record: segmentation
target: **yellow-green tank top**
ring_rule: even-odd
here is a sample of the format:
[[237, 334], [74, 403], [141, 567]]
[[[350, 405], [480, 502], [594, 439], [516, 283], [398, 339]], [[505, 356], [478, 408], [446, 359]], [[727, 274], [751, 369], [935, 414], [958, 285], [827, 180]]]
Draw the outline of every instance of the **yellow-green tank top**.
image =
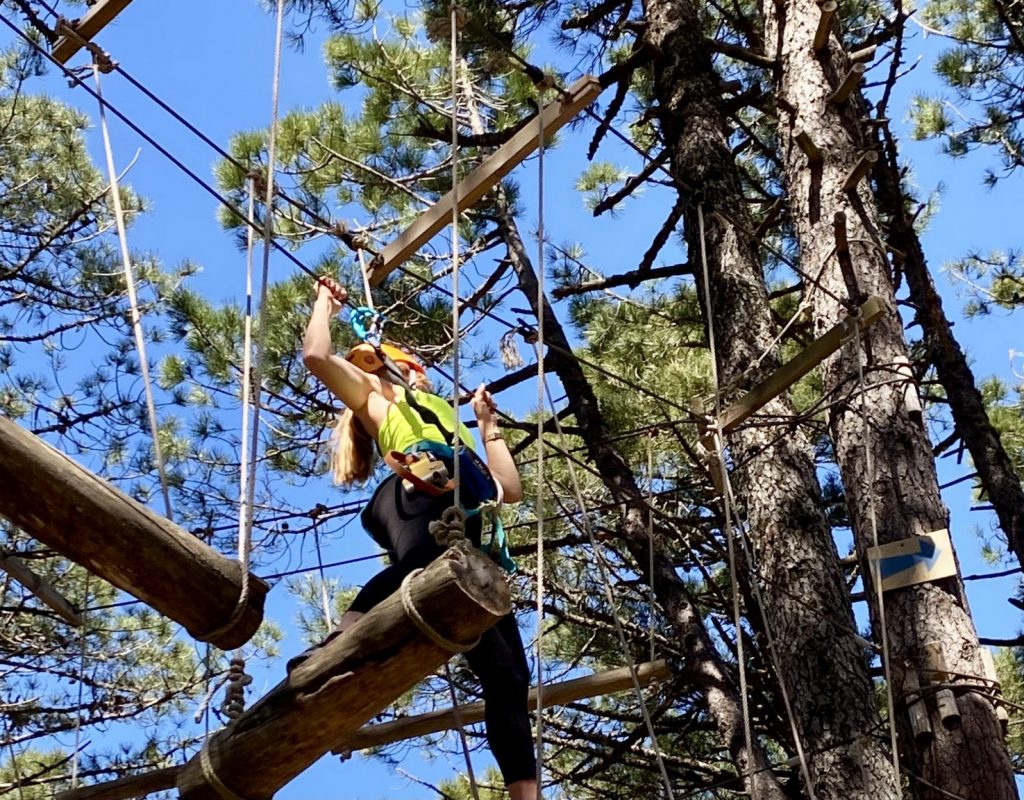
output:
[[[403, 389], [398, 386], [396, 399], [389, 408], [385, 419], [379, 428], [378, 443], [381, 453], [385, 454], [393, 450], [403, 452], [423, 441], [429, 441], [443, 444], [447, 443], [446, 435], [435, 425], [425, 422], [410, 404]], [[414, 399], [418, 405], [434, 413], [439, 421], [451, 432], [454, 428], [455, 416], [450, 402], [430, 393], [414, 390]], [[460, 437], [465, 446], [475, 449], [471, 432], [465, 425], [459, 423]]]

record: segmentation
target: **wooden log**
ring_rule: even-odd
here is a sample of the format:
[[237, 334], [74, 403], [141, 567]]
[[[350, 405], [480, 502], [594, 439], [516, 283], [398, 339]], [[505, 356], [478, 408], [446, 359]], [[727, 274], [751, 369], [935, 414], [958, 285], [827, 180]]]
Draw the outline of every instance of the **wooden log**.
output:
[[867, 175], [880, 158], [876, 151], [869, 150], [863, 152], [858, 160], [850, 170], [846, 176], [842, 185], [843, 191], [850, 191], [856, 188], [857, 184]]
[[71, 24], [77, 36], [61, 36], [53, 46], [51, 54], [59, 63], [64, 64], [81, 49], [82, 45], [78, 37], [87, 41], [92, 39], [122, 11], [128, 6], [131, 0], [95, 0], [84, 16]]
[[982, 646], [979, 651], [983, 667], [984, 677], [991, 685], [996, 698], [992, 701], [1004, 736], [1008, 733], [1009, 716], [1005, 705], [1001, 700], [1001, 686], [995, 666], [993, 657], [988, 647]]
[[8, 574], [68, 623], [76, 627], [82, 626], [82, 621], [76, 610], [69, 601], [44, 579], [34, 572], [18, 558], [8, 554], [0, 553], [0, 569]]
[[834, 0], [829, 0], [819, 5], [820, 14], [817, 25], [812, 44], [812, 48], [815, 53], [819, 53], [824, 50], [828, 43], [832, 27], [834, 16], [838, 8], [838, 3]]
[[491, 560], [473, 547], [451, 549], [405, 583], [407, 591], [398, 591], [316, 652], [230, 726], [209, 738], [205, 752], [189, 761], [177, 779], [178, 795], [185, 800], [218, 800], [223, 793], [210, 783], [219, 783], [235, 795], [252, 800], [266, 800], [340, 741], [344, 741], [369, 719], [446, 662], [453, 652], [424, 633], [429, 629], [444, 639], [469, 644], [511, 610], [510, 594], [504, 575]]
[[233, 615], [241, 592], [242, 569], [237, 561], [226, 557], [98, 477], [12, 421], [0, 417], [0, 514], [30, 535], [184, 626], [192, 636], [228, 650], [246, 643], [260, 625], [267, 584], [250, 575], [248, 601], [234, 626], [218, 632]]
[[920, 424], [923, 420], [923, 410], [913, 370], [906, 355], [900, 355], [894, 358], [894, 363], [897, 373], [905, 380], [904, 387], [904, 407], [910, 417]]
[[828, 103], [839, 104], [846, 102], [849, 97], [860, 83], [867, 68], [865, 64], [861, 63], [853, 63], [840, 85], [828, 99]]
[[785, 391], [842, 346], [849, 336], [865, 330], [881, 316], [886, 308], [883, 301], [877, 297], [869, 297], [860, 307], [857, 314], [846, 318], [769, 376], [763, 382], [725, 409], [718, 421], [721, 429], [724, 434], [735, 428], [771, 400]]
[[127, 776], [111, 781], [83, 786], [74, 789], [58, 792], [54, 796], [54, 800], [123, 800], [140, 797], [153, 793], [173, 789], [177, 777], [181, 771], [182, 766], [173, 766], [139, 774]]
[[919, 746], [925, 747], [934, 739], [934, 733], [930, 723], [929, 714], [924, 698], [920, 695], [920, 681], [916, 670], [908, 667], [905, 672], [904, 681], [905, 700], [911, 726], [915, 739]]
[[[448, 708], [420, 715], [362, 727], [331, 750], [336, 754], [375, 747], [456, 728], [455, 709]], [[585, 698], [612, 694], [632, 689], [633, 685], [629, 667], [624, 667], [542, 687], [543, 708], [569, 704]], [[641, 686], [668, 679], [672, 673], [665, 660], [642, 663], [636, 666], [637, 677]], [[458, 707], [459, 718], [464, 726], [484, 720], [485, 703], [475, 702]], [[531, 709], [536, 708], [537, 690], [535, 686], [530, 690], [528, 703]]]
[[[507, 174], [538, 147], [538, 123], [534, 120], [524, 126], [457, 184], [455, 188], [430, 207], [407, 229], [387, 245], [370, 263], [369, 278], [372, 286], [378, 286], [386, 276], [407, 260], [450, 222], [456, 199], [459, 208], [469, 208], [477, 202]], [[597, 98], [601, 91], [601, 84], [594, 76], [583, 76], [566, 91], [567, 96], [547, 104], [541, 112], [545, 140]]]
[[851, 62], [867, 62], [872, 60], [877, 50], [877, 45], [869, 45], [854, 51], [849, 52], [849, 57]]

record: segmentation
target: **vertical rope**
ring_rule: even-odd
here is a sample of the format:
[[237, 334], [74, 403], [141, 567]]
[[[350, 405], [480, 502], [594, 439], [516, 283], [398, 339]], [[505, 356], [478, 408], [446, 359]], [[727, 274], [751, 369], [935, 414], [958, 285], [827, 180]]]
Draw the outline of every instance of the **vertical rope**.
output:
[[[538, 114], [538, 257], [536, 306], [537, 310], [537, 339], [535, 344], [537, 364], [538, 392], [537, 469], [537, 485], [536, 618], [536, 652], [537, 674], [536, 697], [536, 778], [538, 789], [543, 785], [543, 659], [544, 589], [544, 481], [545, 373], [544, 354], [546, 302], [545, 290], [544, 229], [544, 162], [545, 146], [543, 112]], [[538, 108], [544, 108], [542, 92]], [[557, 411], [552, 411], [557, 422]]]
[[654, 476], [653, 443], [654, 434], [652, 430], [647, 437], [648, 502], [648, 524], [647, 529], [649, 544], [648, 562], [649, 578], [649, 660], [653, 662], [656, 656], [655, 639], [655, 608], [656, 602], [654, 580], [655, 559], [654, 544]]
[[357, 251], [357, 256], [360, 267], [361, 274], [365, 298], [365, 305], [372, 310], [375, 310], [367, 266], [365, 258], [365, 251], [360, 247]]
[[73, 790], [78, 787], [79, 775], [79, 757], [81, 745], [82, 711], [84, 688], [84, 676], [87, 646], [87, 630], [86, 626], [89, 603], [90, 573], [86, 572], [85, 576], [83, 597], [80, 615], [81, 620], [79, 658], [79, 668], [76, 705], [78, 709], [75, 722], [74, 735], [74, 747], [72, 759], [71, 786]]
[[[860, 396], [861, 440], [864, 449], [870, 523], [871, 527], [872, 543], [875, 548], [879, 547], [875, 491], [875, 472], [873, 454], [873, 443], [869, 434], [865, 376], [863, 362], [863, 353], [858, 322], [853, 319], [850, 324], [854, 325], [858, 374], [858, 383]], [[882, 659], [886, 688], [893, 767], [897, 778], [900, 774], [900, 767], [897, 736], [893, 687], [885, 610], [880, 569], [880, 558], [873, 562], [869, 561], [875, 590], [882, 651]], [[900, 781], [896, 780], [899, 798], [903, 796]]]
[[330, 633], [334, 626], [332, 613], [327, 590], [327, 581], [325, 573], [321, 549], [319, 525], [319, 511], [318, 516], [314, 519], [313, 528], [314, 541], [317, 558], [322, 608], [326, 626], [326, 630]]
[[453, 451], [453, 478], [454, 484], [453, 503], [454, 507], [461, 507], [460, 452], [462, 444], [459, 427], [460, 345], [460, 314], [459, 277], [460, 269], [459, 256], [459, 198], [458, 193], [459, 173], [458, 98], [457, 68], [458, 64], [458, 4], [452, 1], [450, 8], [450, 82], [452, 106], [451, 113], [451, 177], [453, 198], [451, 222], [452, 274], [452, 295], [453, 381], [452, 406], [455, 428], [452, 445]]
[[247, 182], [248, 190], [247, 215], [248, 221], [246, 243], [245, 312], [243, 324], [243, 358], [241, 380], [241, 422], [239, 476], [239, 495], [240, 499], [238, 525], [238, 542], [242, 542], [251, 530], [253, 518], [253, 510], [249, 487], [249, 469], [250, 455], [249, 446], [252, 384], [253, 277], [256, 181], [255, 176], [250, 176]]
[[135, 283], [127, 241], [127, 235], [114, 160], [102, 93], [99, 65], [94, 62], [93, 69], [97, 97], [99, 101], [99, 117], [109, 178], [110, 192], [129, 302], [135, 343], [139, 358], [141, 375], [145, 393], [148, 418], [167, 519], [174, 520], [162, 449], [160, 444], [157, 414], [150, 378], [145, 342]]
[[[725, 447], [718, 421], [721, 416], [721, 396], [717, 365], [717, 354], [710, 289], [710, 280], [707, 260], [703, 208], [702, 203], [698, 208], [698, 218], [703, 280], [715, 396], [715, 423], [713, 429], [714, 444], [723, 493], [724, 528], [732, 587], [733, 611], [736, 636], [742, 711], [745, 741], [748, 756], [747, 775], [753, 774], [750, 768], [753, 740], [749, 710], [744, 647], [741, 623], [740, 597], [735, 555], [735, 541], [739, 541], [748, 558], [749, 563], [753, 568], [753, 555], [746, 545], [741, 531], [733, 523], [733, 510], [734, 499], [731, 480], [725, 465], [724, 452]], [[780, 665], [770, 625], [757, 579], [753, 577], [750, 583], [762, 617], [770, 656], [777, 675], [784, 706], [793, 737], [801, 772], [810, 800], [815, 800], [816, 796], [785, 681]], [[757, 794], [757, 782], [751, 781], [750, 787], [752, 796]]]

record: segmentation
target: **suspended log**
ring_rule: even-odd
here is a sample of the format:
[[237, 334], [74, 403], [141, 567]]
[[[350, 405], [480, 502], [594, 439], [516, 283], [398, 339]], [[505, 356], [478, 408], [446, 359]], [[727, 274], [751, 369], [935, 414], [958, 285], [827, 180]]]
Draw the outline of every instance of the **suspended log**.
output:
[[12, 421], [0, 417], [0, 514], [31, 536], [184, 626], [192, 636], [226, 650], [243, 645], [261, 624], [267, 584], [251, 575], [247, 602], [234, 624], [224, 629], [234, 613], [241, 593], [242, 570], [238, 562], [226, 557], [98, 477]]
[[[391, 242], [370, 263], [369, 278], [371, 285], [376, 286], [390, 273], [407, 260], [451, 221], [453, 209], [457, 203], [459, 208], [469, 208], [477, 202], [507, 174], [538, 147], [539, 127], [535, 118], [524, 126], [457, 184], [455, 188], [430, 207], [405, 231]], [[601, 92], [600, 82], [594, 76], [583, 76], [567, 89], [564, 96], [546, 105], [541, 112], [545, 141], [595, 100]]]
[[54, 44], [51, 55], [63, 65], [80, 50], [82, 46], [80, 39], [91, 40], [121, 12], [128, 6], [131, 0], [95, 0], [84, 16], [71, 24], [77, 36], [61, 36]]
[[84, 786], [74, 789], [56, 793], [53, 800], [123, 800], [145, 796], [152, 793], [173, 789], [178, 775], [183, 767], [175, 766], [160, 769], [145, 773], [127, 776], [111, 781]]
[[208, 739], [204, 753], [191, 759], [177, 779], [178, 795], [185, 800], [216, 800], [229, 793], [252, 800], [266, 800], [340, 741], [348, 739], [365, 722], [446, 662], [455, 648], [441, 645], [463, 643], [462, 650], [511, 610], [510, 593], [503, 573], [490, 559], [472, 547], [449, 550], [405, 583], [405, 588], [378, 605], [344, 633], [320, 649], [231, 725]]
[[14, 556], [0, 552], [0, 569], [8, 574], [68, 623], [76, 627], [81, 626], [82, 621], [76, 610], [69, 601], [44, 579], [38, 575], [19, 559]]
[[[454, 709], [450, 708], [384, 723], [362, 727], [331, 751], [336, 754], [376, 747], [457, 727]], [[542, 703], [544, 708], [567, 704], [590, 697], [607, 695], [633, 689], [629, 667], [623, 667], [542, 687]], [[637, 678], [642, 688], [656, 681], [668, 680], [672, 672], [665, 660], [636, 664]], [[485, 704], [481, 701], [461, 706], [457, 709], [462, 725], [479, 722], [484, 719]], [[537, 688], [533, 687], [529, 694], [529, 707], [535, 710], [537, 701]]]

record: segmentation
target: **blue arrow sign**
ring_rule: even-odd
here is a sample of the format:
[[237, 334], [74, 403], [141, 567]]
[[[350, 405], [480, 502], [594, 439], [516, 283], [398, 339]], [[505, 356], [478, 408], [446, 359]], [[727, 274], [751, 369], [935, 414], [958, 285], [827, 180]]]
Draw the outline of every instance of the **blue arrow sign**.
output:
[[879, 569], [882, 579], [888, 578], [900, 572], [910, 569], [923, 562], [931, 571], [942, 552], [930, 537], [924, 536], [918, 539], [919, 552], [915, 553], [907, 553], [881, 558], [879, 564]]

